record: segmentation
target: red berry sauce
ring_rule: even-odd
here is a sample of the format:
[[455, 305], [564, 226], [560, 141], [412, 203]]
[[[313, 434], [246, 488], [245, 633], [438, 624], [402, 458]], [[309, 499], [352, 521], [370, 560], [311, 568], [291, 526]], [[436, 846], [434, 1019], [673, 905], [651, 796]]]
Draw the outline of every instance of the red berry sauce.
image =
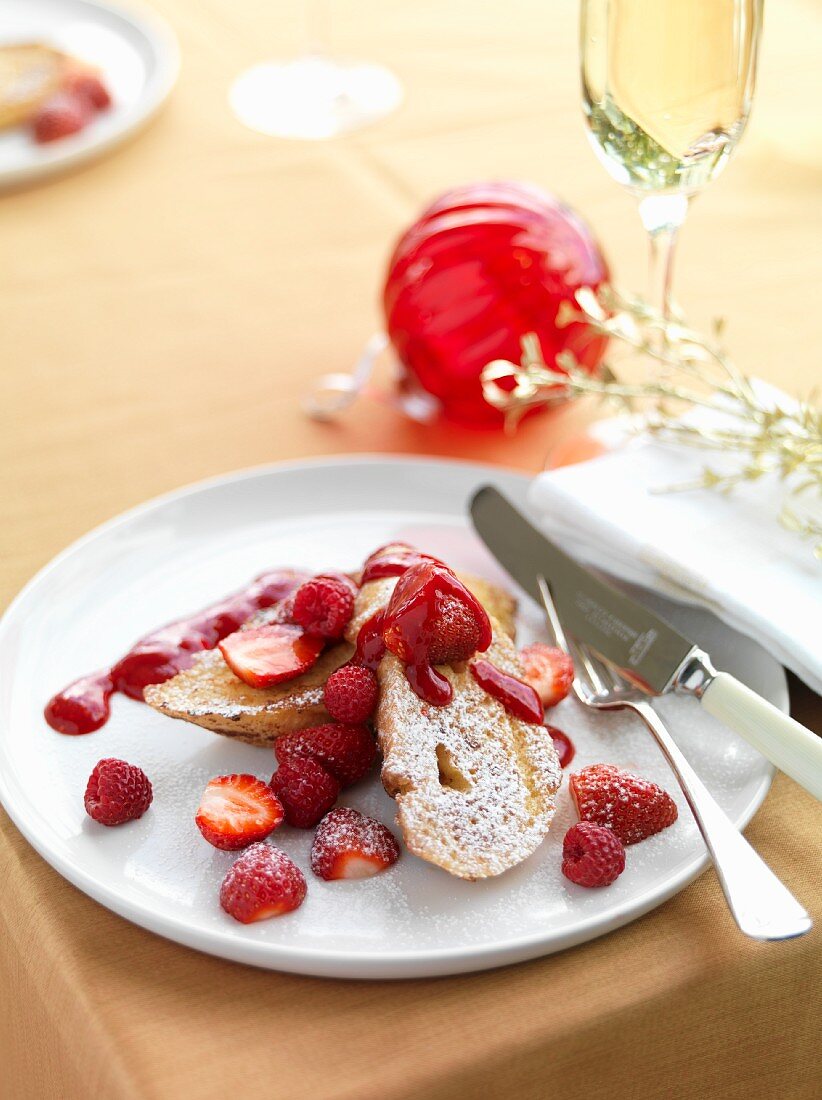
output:
[[575, 755], [576, 749], [570, 737], [563, 731], [546, 723], [546, 729], [552, 738], [554, 746], [558, 754], [560, 766], [564, 769], [570, 764]]
[[501, 670], [487, 660], [479, 660], [471, 663], [469, 667], [474, 678], [486, 692], [499, 701], [512, 716], [528, 723], [541, 724], [543, 720], [543, 707], [536, 692], [531, 686]]
[[72, 735], [89, 733], [102, 727], [109, 718], [111, 696], [117, 691], [142, 702], [145, 686], [164, 682], [191, 665], [195, 654], [213, 648], [259, 610], [270, 607], [291, 595], [306, 578], [304, 574], [282, 569], [261, 575], [247, 588], [187, 618], [175, 621], [145, 636], [111, 668], [80, 678], [51, 699], [44, 710], [48, 725], [59, 732]]
[[358, 633], [355, 652], [350, 663], [363, 666], [376, 671], [384, 655], [386, 648], [383, 638], [383, 630], [385, 613], [381, 609], [363, 623]]
[[450, 595], [464, 604], [477, 621], [480, 633], [477, 648], [480, 652], [486, 651], [492, 640], [491, 625], [484, 608], [447, 567], [439, 563], [423, 561], [406, 570], [397, 583], [385, 613], [383, 632], [385, 644], [403, 663], [410, 686], [422, 700], [441, 707], [451, 701], [453, 692], [450, 682], [431, 665], [428, 655], [439, 608], [439, 596]]
[[413, 566], [426, 562], [442, 565], [440, 560], [403, 543], [390, 543], [376, 550], [365, 562], [361, 580], [362, 584], [380, 578], [400, 576]]

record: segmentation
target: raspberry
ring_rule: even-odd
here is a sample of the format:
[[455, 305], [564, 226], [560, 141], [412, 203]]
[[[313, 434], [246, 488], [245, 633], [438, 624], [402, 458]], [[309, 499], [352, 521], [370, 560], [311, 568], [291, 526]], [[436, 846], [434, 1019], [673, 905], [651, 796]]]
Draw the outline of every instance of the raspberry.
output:
[[153, 796], [152, 785], [142, 769], [115, 758], [103, 758], [96, 764], [88, 780], [84, 798], [85, 810], [94, 820], [106, 826], [113, 826], [141, 817], [150, 806]]
[[274, 748], [276, 758], [281, 765], [291, 759], [310, 757], [317, 761], [343, 786], [347, 786], [361, 779], [371, 767], [377, 754], [374, 738], [365, 725], [347, 725], [330, 723], [322, 726], [292, 732], [277, 739]]
[[611, 885], [625, 868], [625, 850], [620, 840], [610, 829], [587, 822], [580, 822], [569, 829], [564, 838], [563, 847], [562, 873], [573, 882], [583, 887], [598, 887]]
[[108, 108], [111, 104], [111, 97], [107, 88], [99, 76], [89, 71], [79, 70], [69, 74], [64, 84], [65, 90], [87, 102], [89, 106], [96, 110], [102, 110]]
[[32, 123], [34, 138], [39, 143], [45, 143], [60, 139], [80, 131], [88, 121], [89, 111], [86, 100], [70, 94], [60, 93], [48, 100], [35, 114]]
[[294, 598], [293, 617], [295, 622], [303, 627], [308, 634], [330, 639], [339, 639], [342, 635], [354, 611], [354, 595], [351, 583], [337, 576], [320, 575], [304, 583], [297, 591]]
[[235, 850], [264, 839], [282, 822], [284, 814], [283, 808], [270, 787], [257, 777], [247, 774], [232, 774], [211, 779], [202, 797], [195, 821], [203, 836], [209, 843], [222, 850]]
[[428, 651], [429, 660], [434, 664], [452, 663], [466, 660], [477, 650], [481, 635], [480, 626], [474, 614], [466, 605], [451, 595], [441, 595], [438, 599], [436, 616], [432, 626], [432, 637]]
[[324, 700], [326, 708], [331, 716], [339, 722], [348, 723], [361, 723], [370, 718], [377, 706], [379, 691], [376, 675], [366, 667], [350, 664], [341, 667], [331, 674], [326, 683], [324, 691]]
[[669, 827], [678, 817], [677, 805], [668, 793], [655, 783], [609, 764], [595, 764], [587, 767], [570, 777], [570, 790], [580, 818], [611, 829], [625, 845], [636, 843]]
[[307, 889], [304, 875], [285, 853], [278, 848], [259, 842], [250, 846], [234, 863], [224, 878], [220, 890], [220, 904], [227, 913], [241, 923], [249, 923], [284, 914], [298, 908], [304, 899]]
[[333, 805], [339, 795], [340, 783], [313, 757], [296, 756], [282, 762], [272, 777], [271, 785], [283, 806], [287, 823], [299, 828], [309, 828], [315, 825]]
[[537, 692], [544, 707], [553, 707], [568, 695], [572, 685], [574, 676], [573, 660], [563, 650], [541, 643], [535, 643], [523, 648], [519, 654], [526, 678]]
[[311, 849], [311, 869], [317, 876], [326, 880], [351, 879], [370, 877], [384, 870], [397, 861], [400, 851], [398, 843], [392, 832], [379, 822], [347, 807], [340, 807], [333, 810], [324, 817], [317, 830]]

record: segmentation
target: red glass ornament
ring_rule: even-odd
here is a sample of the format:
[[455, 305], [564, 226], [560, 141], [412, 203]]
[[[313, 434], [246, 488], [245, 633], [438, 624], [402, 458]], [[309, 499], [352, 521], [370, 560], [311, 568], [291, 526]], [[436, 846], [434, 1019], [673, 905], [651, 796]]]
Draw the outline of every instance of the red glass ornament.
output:
[[539, 338], [545, 363], [555, 365], [557, 353], [569, 349], [580, 363], [593, 372], [603, 356], [607, 341], [581, 322], [560, 329], [556, 324], [558, 310], [581, 286], [597, 287], [609, 277], [606, 262], [588, 227], [572, 210], [536, 187], [514, 181], [466, 185], [443, 194], [400, 239], [389, 263], [383, 295], [387, 330], [395, 350], [410, 379], [439, 400], [444, 417], [477, 428], [501, 426], [503, 415], [484, 400], [479, 375], [489, 361], [501, 358], [520, 362], [522, 336], [533, 331]]

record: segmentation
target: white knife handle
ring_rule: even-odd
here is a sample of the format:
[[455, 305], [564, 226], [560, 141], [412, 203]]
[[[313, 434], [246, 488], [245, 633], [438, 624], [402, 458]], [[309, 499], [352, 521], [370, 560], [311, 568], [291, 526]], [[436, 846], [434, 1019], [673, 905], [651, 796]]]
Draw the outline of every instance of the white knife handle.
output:
[[718, 671], [700, 693], [700, 701], [706, 710], [740, 735], [782, 771], [822, 802], [822, 739], [768, 702], [729, 674]]

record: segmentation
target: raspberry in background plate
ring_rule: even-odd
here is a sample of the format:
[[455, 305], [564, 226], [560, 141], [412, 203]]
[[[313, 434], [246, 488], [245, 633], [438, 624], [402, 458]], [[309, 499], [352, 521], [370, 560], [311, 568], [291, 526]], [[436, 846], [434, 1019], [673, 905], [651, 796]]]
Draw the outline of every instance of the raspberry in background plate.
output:
[[324, 725], [293, 732], [282, 736], [275, 741], [274, 748], [275, 756], [280, 764], [295, 758], [312, 757], [343, 786], [348, 786], [362, 778], [370, 769], [376, 757], [376, 746], [374, 737], [368, 728], [361, 724], [354, 725], [329, 723]]
[[85, 808], [90, 817], [99, 823], [108, 826], [114, 826], [141, 817], [150, 806], [153, 796], [152, 785], [142, 769], [117, 758], [103, 758], [96, 764], [87, 782], [84, 799]]
[[306, 881], [301, 871], [282, 850], [260, 842], [252, 845], [235, 861], [223, 880], [220, 891], [220, 904], [227, 913], [241, 923], [250, 923], [282, 915], [299, 908], [306, 894]]
[[48, 143], [76, 133], [83, 129], [90, 117], [90, 109], [86, 101], [80, 97], [69, 93], [58, 93], [41, 106], [34, 115], [31, 122], [34, 139], [39, 143]]
[[394, 864], [400, 856], [399, 844], [391, 831], [381, 823], [348, 807], [339, 807], [330, 811], [323, 819], [317, 829], [311, 851], [311, 869], [317, 876], [326, 880], [353, 879], [372, 877]]
[[111, 96], [106, 86], [98, 74], [90, 71], [79, 69], [67, 75], [64, 86], [67, 92], [87, 102], [89, 106], [95, 110], [104, 110], [111, 105]]
[[570, 791], [580, 818], [611, 829], [625, 845], [636, 843], [656, 834], [676, 821], [678, 812], [676, 804], [668, 793], [655, 783], [610, 764], [593, 764], [570, 776]]
[[625, 850], [620, 840], [610, 829], [588, 822], [579, 822], [567, 831], [563, 841], [562, 873], [575, 884], [586, 887], [599, 887], [611, 885], [622, 872], [625, 866]]
[[352, 583], [338, 576], [330, 575], [320, 575], [302, 584], [295, 594], [292, 615], [295, 622], [311, 635], [327, 639], [340, 639], [354, 611], [354, 595]]
[[359, 665], [347, 664], [336, 670], [329, 676], [324, 689], [324, 700], [326, 708], [331, 716], [339, 722], [352, 724], [366, 722], [375, 711], [379, 696], [379, 689], [376, 674], [370, 669]]
[[290, 825], [300, 828], [312, 828], [333, 805], [339, 795], [340, 783], [313, 757], [296, 756], [282, 762], [272, 777], [271, 786], [283, 806], [286, 820]]

